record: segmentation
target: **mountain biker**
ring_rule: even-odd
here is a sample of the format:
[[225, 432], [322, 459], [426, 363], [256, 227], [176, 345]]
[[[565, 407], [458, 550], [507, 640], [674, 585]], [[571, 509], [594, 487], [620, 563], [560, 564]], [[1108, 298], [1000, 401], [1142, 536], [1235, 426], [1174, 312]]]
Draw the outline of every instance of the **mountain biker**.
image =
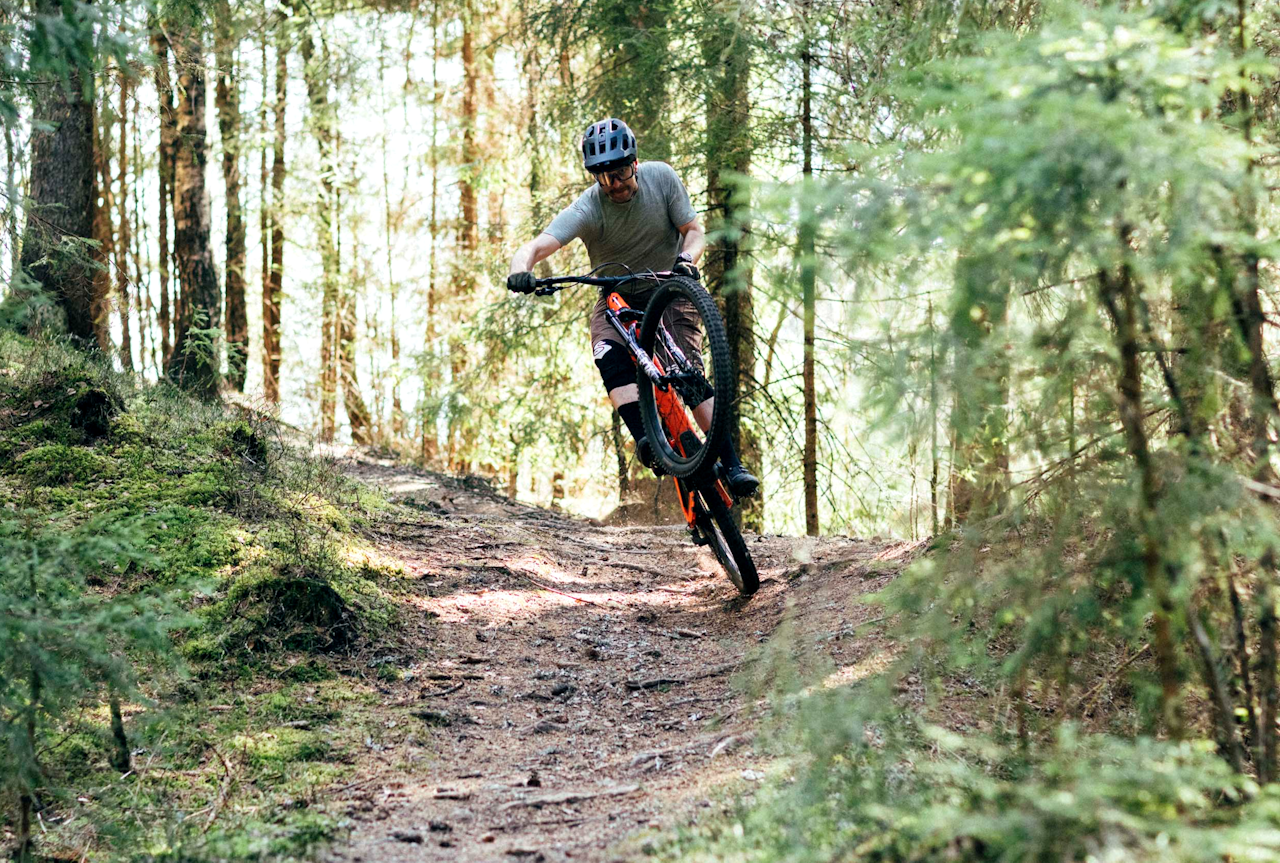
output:
[[[606, 263], [622, 264], [634, 273], [669, 271], [696, 280], [700, 278], [696, 264], [705, 247], [705, 236], [684, 186], [671, 165], [654, 161], [638, 162], [635, 136], [625, 122], [611, 117], [589, 125], [581, 141], [584, 168], [595, 177], [595, 183], [556, 216], [544, 231], [519, 249], [513, 257], [506, 286], [513, 292], [530, 293], [536, 288], [532, 267], [578, 237], [584, 242], [593, 268]], [[605, 295], [602, 291], [589, 318], [593, 357], [611, 401], [636, 441], [638, 458], [652, 469], [656, 463], [645, 435], [638, 402], [635, 362], [607, 320]], [[702, 332], [697, 314], [688, 300], [673, 304], [664, 320], [687, 357], [700, 365]], [[722, 478], [735, 498], [754, 494], [760, 482], [740, 464], [730, 444], [721, 456]], [[632, 308], [644, 308], [655, 288], [651, 283], [632, 292], [619, 291]], [[705, 432], [710, 425], [712, 398], [695, 407], [693, 415]]]

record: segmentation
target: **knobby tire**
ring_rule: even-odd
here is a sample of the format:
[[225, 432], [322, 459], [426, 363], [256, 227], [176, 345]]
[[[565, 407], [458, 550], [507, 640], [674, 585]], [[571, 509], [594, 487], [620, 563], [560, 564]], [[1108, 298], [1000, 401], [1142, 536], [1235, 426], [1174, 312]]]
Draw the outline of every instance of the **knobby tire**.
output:
[[697, 526], [734, 585], [743, 596], [753, 595], [758, 589], [759, 581], [757, 569], [739, 529], [715, 486], [695, 492], [700, 504], [697, 519]]
[[668, 474], [681, 479], [709, 475], [717, 459], [727, 446], [729, 431], [729, 416], [734, 398], [734, 382], [728, 341], [723, 321], [713, 299], [699, 283], [683, 277], [673, 277], [661, 283], [646, 307], [639, 337], [639, 345], [652, 357], [659, 342], [658, 332], [663, 314], [675, 301], [683, 298], [690, 301], [702, 321], [705, 344], [704, 356], [709, 354], [715, 403], [710, 427], [705, 434], [704, 445], [692, 453], [680, 454], [669, 443], [657, 406], [654, 384], [641, 369], [637, 370], [640, 408], [646, 434], [655, 456]]

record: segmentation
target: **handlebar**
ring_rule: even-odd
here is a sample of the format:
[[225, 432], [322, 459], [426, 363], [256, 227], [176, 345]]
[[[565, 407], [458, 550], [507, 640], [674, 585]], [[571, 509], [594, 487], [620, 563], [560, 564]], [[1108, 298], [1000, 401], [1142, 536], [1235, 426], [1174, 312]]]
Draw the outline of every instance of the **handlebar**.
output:
[[535, 280], [534, 296], [549, 296], [572, 285], [581, 284], [603, 287], [617, 288], [626, 283], [645, 280], [658, 281], [671, 277], [675, 274], [669, 271], [657, 272], [647, 271], [643, 273], [618, 276], [558, 276]]

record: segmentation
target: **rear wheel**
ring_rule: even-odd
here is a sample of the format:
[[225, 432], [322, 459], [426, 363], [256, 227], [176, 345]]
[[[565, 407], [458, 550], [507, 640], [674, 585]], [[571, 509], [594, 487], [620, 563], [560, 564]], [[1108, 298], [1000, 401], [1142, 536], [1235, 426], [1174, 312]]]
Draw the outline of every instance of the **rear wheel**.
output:
[[733, 584], [743, 596], [749, 596], [755, 593], [759, 586], [758, 572], [744, 540], [728, 508], [723, 501], [716, 486], [695, 491], [695, 523]]
[[[645, 431], [655, 459], [666, 472], [681, 479], [708, 474], [728, 442], [729, 414], [735, 392], [729, 348], [723, 322], [714, 301], [699, 283], [681, 276], [662, 281], [647, 304], [639, 337], [640, 346], [670, 379], [662, 385], [656, 385], [641, 368], [637, 370], [640, 409]], [[694, 410], [709, 398], [715, 398], [708, 429], [702, 430]], [[697, 446], [673, 446], [667, 431], [680, 435], [687, 429], [691, 431]], [[696, 354], [690, 346], [697, 345]]]

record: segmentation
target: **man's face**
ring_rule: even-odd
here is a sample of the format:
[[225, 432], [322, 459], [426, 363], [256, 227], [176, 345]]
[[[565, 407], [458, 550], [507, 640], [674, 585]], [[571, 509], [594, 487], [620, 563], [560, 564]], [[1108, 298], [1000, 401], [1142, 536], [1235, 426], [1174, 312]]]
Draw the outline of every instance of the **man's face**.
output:
[[631, 200], [638, 190], [638, 181], [637, 177], [638, 163], [634, 161], [629, 165], [612, 171], [602, 172], [595, 175], [597, 181], [609, 199], [615, 203], [625, 203]]

